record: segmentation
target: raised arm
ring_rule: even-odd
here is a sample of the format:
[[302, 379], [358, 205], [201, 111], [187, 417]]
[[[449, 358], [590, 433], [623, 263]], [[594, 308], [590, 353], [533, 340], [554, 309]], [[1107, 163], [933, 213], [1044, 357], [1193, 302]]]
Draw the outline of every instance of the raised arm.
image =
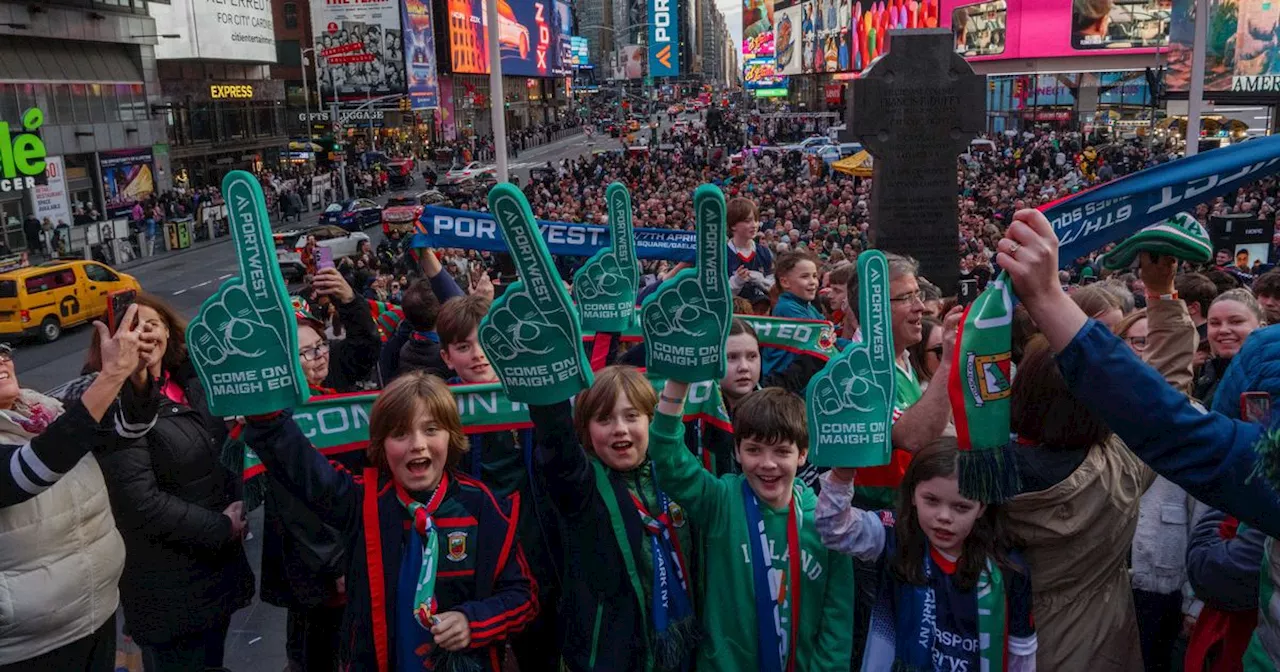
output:
[[853, 486], [852, 469], [832, 469], [820, 477], [821, 484], [816, 511], [816, 526], [826, 547], [837, 552], [855, 557], [865, 562], [874, 562], [884, 552], [886, 541], [886, 526], [876, 513], [852, 507]]
[[534, 426], [535, 446], [535, 455], [538, 465], [537, 473], [544, 481], [545, 488], [557, 509], [565, 516], [573, 516], [585, 510], [597, 492], [592, 468], [573, 428], [571, 404], [567, 401], [547, 406], [529, 405], [529, 413]]
[[[101, 340], [102, 370], [79, 399], [68, 404], [64, 413], [50, 424], [41, 434], [21, 445], [0, 446], [0, 464], [8, 465], [7, 470], [0, 466], [0, 507], [7, 507], [26, 501], [50, 488], [92, 449], [113, 440], [99, 425], [112, 407], [126, 382], [139, 366], [139, 354], [142, 347], [142, 327], [135, 324], [137, 306], [130, 306], [122, 320], [123, 326], [112, 336], [101, 322], [93, 323]], [[147, 420], [147, 406], [142, 403], [140, 411], [130, 412], [134, 405], [130, 403], [130, 409], [118, 408], [114, 428], [127, 438], [142, 436], [154, 423], [154, 406]], [[0, 364], [13, 377], [13, 363], [11, 359]]]
[[725, 495], [725, 484], [704, 468], [684, 444], [683, 406], [688, 387], [687, 382], [667, 381], [660, 393], [656, 416], [651, 423], [649, 453], [663, 491], [685, 509], [697, 524], [706, 525], [715, 520], [717, 508]]
[[[900, 418], [894, 421], [891, 435], [894, 448], [914, 453], [922, 449], [942, 434], [951, 419], [951, 405], [946, 384], [933, 384], [926, 389], [917, 403], [904, 410]], [[963, 315], [962, 309], [956, 308], [947, 315], [944, 321], [942, 345], [943, 351], [940, 364], [932, 380], [943, 382], [949, 379], [956, 332]]]
[[361, 489], [348, 472], [336, 470], [320, 452], [316, 450], [293, 420], [289, 411], [266, 416], [250, 417], [243, 437], [245, 444], [254, 449], [266, 467], [269, 477], [277, 480], [327, 523], [348, 533], [354, 529], [360, 513], [362, 495]]

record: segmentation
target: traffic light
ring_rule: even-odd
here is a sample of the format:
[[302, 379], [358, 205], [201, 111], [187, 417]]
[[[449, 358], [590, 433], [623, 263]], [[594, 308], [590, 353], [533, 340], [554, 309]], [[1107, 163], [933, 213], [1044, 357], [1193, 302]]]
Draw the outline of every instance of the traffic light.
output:
[[412, 110], [412, 104], [409, 98], [406, 97], [399, 100], [399, 110], [402, 111], [407, 112]]

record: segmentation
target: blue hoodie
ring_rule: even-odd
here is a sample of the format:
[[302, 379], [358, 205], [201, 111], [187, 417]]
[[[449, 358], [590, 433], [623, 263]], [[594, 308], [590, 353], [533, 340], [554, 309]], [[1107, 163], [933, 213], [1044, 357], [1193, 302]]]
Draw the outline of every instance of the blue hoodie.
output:
[[[811, 303], [802, 299], [790, 292], [782, 292], [771, 312], [772, 316], [785, 318], [815, 320], [826, 320], [821, 312]], [[761, 373], [762, 377], [785, 370], [794, 360], [797, 355], [787, 350], [772, 348], [762, 348]]]

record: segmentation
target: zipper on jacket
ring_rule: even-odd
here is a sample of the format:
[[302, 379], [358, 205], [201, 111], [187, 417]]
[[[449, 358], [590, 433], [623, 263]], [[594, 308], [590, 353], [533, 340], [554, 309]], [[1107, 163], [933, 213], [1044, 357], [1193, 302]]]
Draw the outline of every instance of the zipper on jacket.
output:
[[591, 645], [591, 653], [589, 659], [588, 668], [593, 669], [595, 668], [598, 649], [600, 629], [601, 629], [603, 612], [603, 602], [598, 602], [594, 621]]

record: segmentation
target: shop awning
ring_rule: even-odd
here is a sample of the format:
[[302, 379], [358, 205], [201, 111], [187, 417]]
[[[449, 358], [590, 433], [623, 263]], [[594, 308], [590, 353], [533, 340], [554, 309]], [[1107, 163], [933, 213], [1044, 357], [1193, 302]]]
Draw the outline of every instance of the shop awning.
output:
[[865, 149], [851, 156], [837, 161], [831, 164], [834, 169], [856, 177], [871, 177], [873, 172], [872, 166], [873, 160], [871, 155]]
[[7, 36], [0, 44], [0, 81], [89, 82], [112, 83], [143, 83], [142, 73], [124, 45], [56, 40], [37, 40]]

